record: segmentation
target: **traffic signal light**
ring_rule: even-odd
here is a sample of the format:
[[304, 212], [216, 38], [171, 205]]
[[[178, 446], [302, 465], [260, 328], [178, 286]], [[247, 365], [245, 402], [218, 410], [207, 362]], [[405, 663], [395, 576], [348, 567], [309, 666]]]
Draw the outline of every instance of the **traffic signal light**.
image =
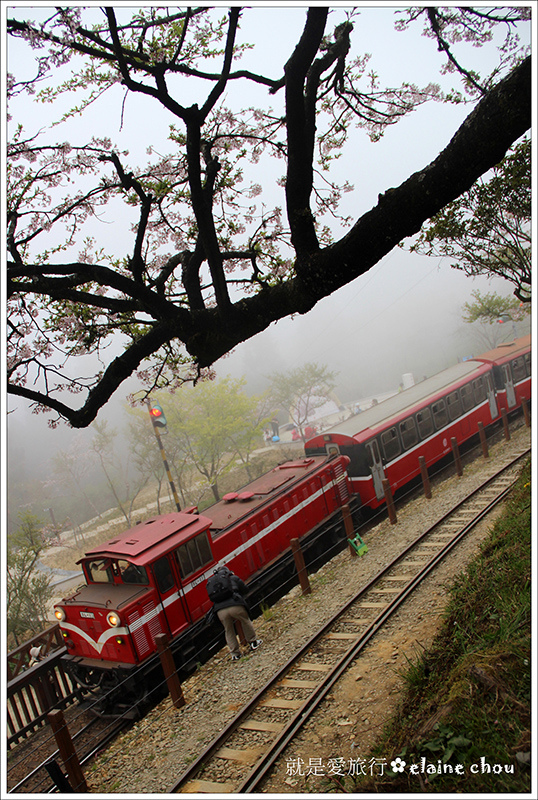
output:
[[163, 428], [167, 426], [167, 421], [161, 406], [157, 403], [153, 403], [152, 407], [148, 410], [152, 419], [153, 425], [156, 427]]

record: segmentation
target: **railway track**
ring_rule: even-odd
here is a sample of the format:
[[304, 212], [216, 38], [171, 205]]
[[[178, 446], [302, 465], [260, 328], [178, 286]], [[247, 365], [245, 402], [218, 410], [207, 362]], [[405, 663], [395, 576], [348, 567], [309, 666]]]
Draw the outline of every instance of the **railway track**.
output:
[[[10, 762], [8, 766], [8, 793], [52, 793], [55, 787], [47, 770], [47, 764], [60, 758], [49, 728], [41, 730], [41, 737], [36, 736], [10, 753]], [[78, 715], [71, 720], [67, 717], [65, 722], [70, 725], [73, 742], [82, 767], [119, 735], [133, 721], [124, 719], [114, 720], [106, 720], [79, 711]]]
[[169, 791], [173, 793], [251, 793], [255, 792], [302, 727], [353, 662], [360, 658], [361, 652], [391, 616], [464, 537], [508, 494], [515, 480], [515, 468], [530, 450], [518, 455], [422, 534], [357, 592], [266, 684], [184, 772]]

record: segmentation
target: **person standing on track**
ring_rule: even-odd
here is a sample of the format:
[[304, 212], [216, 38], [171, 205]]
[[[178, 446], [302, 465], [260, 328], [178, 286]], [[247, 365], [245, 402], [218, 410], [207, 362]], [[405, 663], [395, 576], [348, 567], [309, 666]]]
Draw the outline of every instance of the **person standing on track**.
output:
[[240, 622], [245, 636], [249, 644], [250, 651], [255, 651], [262, 644], [262, 640], [258, 639], [249, 615], [247, 603], [244, 596], [247, 592], [247, 587], [242, 580], [226, 567], [222, 566], [216, 569], [214, 573], [208, 580], [206, 586], [209, 599], [213, 602], [215, 611], [219, 620], [224, 627], [227, 645], [230, 651], [232, 661], [239, 661], [241, 654], [240, 648], [234, 626], [235, 621]]

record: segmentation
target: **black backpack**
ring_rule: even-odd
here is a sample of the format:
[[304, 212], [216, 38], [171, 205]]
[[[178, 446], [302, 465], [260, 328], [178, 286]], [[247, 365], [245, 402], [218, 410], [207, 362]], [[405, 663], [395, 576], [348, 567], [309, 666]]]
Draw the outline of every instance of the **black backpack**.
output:
[[234, 594], [234, 590], [232, 582], [232, 573], [226, 569], [221, 569], [212, 575], [207, 582], [206, 587], [209, 598], [213, 603], [218, 603], [231, 598]]

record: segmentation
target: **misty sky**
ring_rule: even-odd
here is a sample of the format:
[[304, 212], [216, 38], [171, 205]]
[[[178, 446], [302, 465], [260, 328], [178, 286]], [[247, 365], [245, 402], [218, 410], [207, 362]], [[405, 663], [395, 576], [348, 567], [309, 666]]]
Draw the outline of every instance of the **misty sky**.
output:
[[[216, 365], [218, 375], [248, 376], [250, 390], [257, 392], [266, 387], [265, 377], [272, 372], [290, 370], [306, 362], [320, 362], [338, 373], [336, 391], [344, 402], [397, 387], [403, 373], [412, 372], [417, 379], [443, 368], [462, 357], [481, 352], [470, 326], [462, 324], [461, 309], [474, 290], [512, 295], [511, 285], [501, 280], [470, 279], [443, 260], [423, 257], [396, 248], [369, 272], [322, 301], [307, 315], [281, 321], [242, 345]], [[398, 184], [431, 161], [451, 138], [472, 107], [429, 102], [387, 130], [379, 143], [371, 144], [364, 132], [356, 132], [353, 142], [356, 154], [348, 154], [337, 167], [356, 189], [343, 197], [342, 209], [356, 218], [377, 203], [377, 195]], [[381, 84], [399, 85], [404, 79], [422, 86], [432, 81], [446, 85], [438, 73], [443, 60], [434, 43], [415, 32], [398, 33], [393, 30], [393, 9], [384, 4], [363, 10], [351, 37], [355, 52], [372, 52], [371, 66], [380, 74]], [[97, 136], [104, 133], [144, 160], [148, 140], [164, 152], [170, 147], [166, 140], [170, 116], [145, 98], [129, 96], [121, 110], [122, 91], [117, 87], [114, 104], [109, 98], [98, 102], [83, 119], [69, 122], [61, 136], [72, 141], [88, 139], [88, 120], [95, 124]], [[241, 66], [254, 68], [261, 58], [276, 63], [271, 73], [275, 78], [299, 37], [304, 23], [305, 9], [295, 7], [263, 8], [255, 4], [258, 15], [263, 13], [263, 25], [254, 13], [247, 14], [241, 23], [245, 41], [256, 41], [256, 49], [245, 56]], [[14, 398], [7, 403], [14, 412], [9, 418], [10, 440], [15, 452], [18, 444], [46, 471], [49, 454], [58, 444], [64, 449], [75, 433], [63, 425], [53, 432], [47, 428], [46, 415], [29, 415], [25, 401]], [[57, 118], [57, 108], [42, 105], [34, 125], [29, 100], [21, 98], [14, 106], [14, 124], [21, 120], [32, 131]], [[33, 74], [33, 66], [26, 56], [25, 44], [10, 42], [10, 68]], [[118, 413], [128, 392], [137, 388], [136, 379], [131, 379], [100, 414], [99, 419]], [[472, 56], [472, 65], [490, 60], [487, 50], [467, 47], [466, 54]], [[109, 219], [99, 236], [115, 238], [117, 231]], [[277, 178], [284, 166], [270, 165]], [[251, 103], [255, 106], [260, 87], [255, 87]], [[274, 99], [275, 109], [282, 98]]]

